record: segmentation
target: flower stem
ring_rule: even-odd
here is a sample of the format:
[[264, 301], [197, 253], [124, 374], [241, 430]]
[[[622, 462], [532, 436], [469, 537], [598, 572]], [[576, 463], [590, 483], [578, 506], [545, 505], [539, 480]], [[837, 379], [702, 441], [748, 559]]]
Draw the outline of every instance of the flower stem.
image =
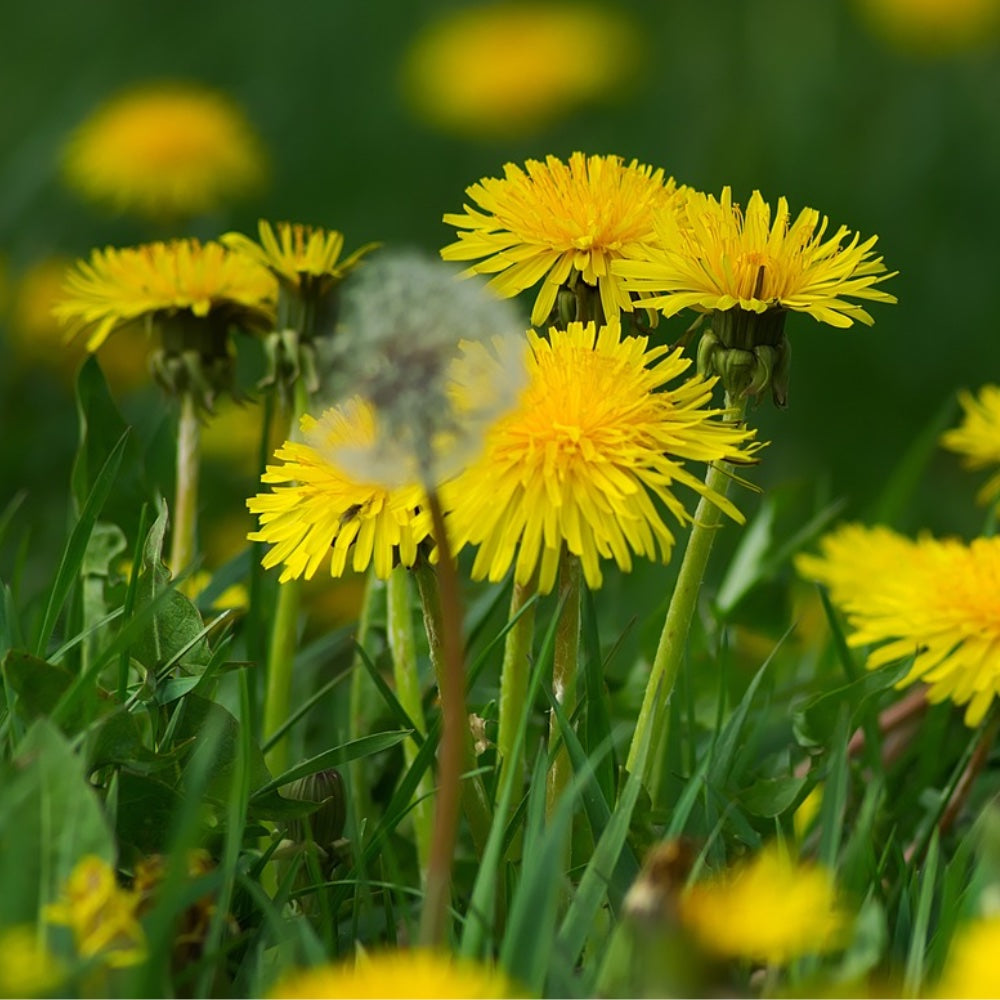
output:
[[[513, 621], [505, 637], [504, 652], [500, 683], [499, 710], [499, 725], [497, 743], [500, 770], [496, 785], [498, 798], [503, 787], [505, 774], [512, 768], [516, 776], [520, 776], [523, 764], [523, 742], [516, 742], [521, 716], [529, 710], [527, 695], [530, 678], [530, 661], [535, 619], [534, 605], [524, 609], [535, 593], [536, 587], [534, 580], [525, 586], [514, 581], [508, 621]], [[519, 793], [524, 782], [515, 777], [515, 795]]]
[[[347, 708], [347, 730], [350, 741], [366, 735], [369, 730], [368, 722], [372, 714], [368, 707], [378, 696], [358, 649], [363, 648], [367, 641], [376, 594], [383, 589], [382, 581], [376, 577], [372, 566], [367, 575], [355, 635], [356, 650], [351, 665], [351, 680]], [[347, 771], [350, 807], [349, 816], [354, 818], [355, 834], [360, 835], [363, 821], [372, 815], [373, 810], [369, 786], [365, 777], [367, 760], [362, 758], [349, 763]]]
[[[298, 637], [298, 623], [300, 603], [301, 580], [295, 579], [278, 585], [274, 622], [268, 648], [266, 691], [264, 707], [264, 736], [268, 736], [284, 724], [290, 713], [294, 658]], [[298, 379], [294, 382], [292, 412], [290, 417], [289, 438], [297, 432], [300, 418], [308, 409], [308, 392], [302, 380]], [[287, 733], [269, 749], [266, 760], [271, 773], [279, 774], [287, 770], [289, 753]]]
[[[579, 558], [573, 555], [564, 547], [560, 557], [560, 599], [562, 610], [556, 630], [553, 653], [552, 681], [554, 698], [562, 706], [568, 719], [575, 708], [579, 654], [581, 586], [581, 568]], [[547, 777], [546, 800], [546, 817], [551, 818], [570, 779], [572, 766], [564, 744], [554, 758]], [[558, 720], [553, 712], [550, 718], [549, 744], [550, 752], [562, 738]]]
[[[653, 730], [650, 740], [651, 752], [647, 755], [641, 776], [643, 783], [654, 798], [651, 781], [669, 721], [669, 704], [683, 658], [688, 635], [711, 550], [722, 516], [718, 507], [703, 495], [698, 504], [682, 562], [661, 633], [626, 763], [626, 769], [631, 773], [638, 765], [639, 750], [649, 729]], [[731, 477], [727, 463], [720, 461], [708, 465], [705, 481], [707, 491], [725, 497]], [[726, 402], [731, 423], [742, 421], [746, 402], [733, 402], [727, 395]]]
[[[405, 568], [398, 566], [391, 573], [387, 582], [387, 623], [388, 643], [392, 656], [396, 693], [401, 705], [421, 735], [426, 735], [427, 728], [423, 710], [415, 640], [413, 629], [409, 574]], [[422, 884], [426, 885], [432, 834], [433, 819], [429, 794], [433, 788], [430, 774], [425, 774], [419, 783], [412, 812], [417, 852]], [[407, 767], [412, 765], [419, 749], [416, 741], [408, 740], [403, 744], [404, 756]]]
[[200, 426], [195, 395], [191, 390], [184, 390], [180, 396], [180, 410], [177, 439], [174, 520], [171, 542], [170, 569], [175, 578], [193, 562], [196, 550], [197, 510], [200, 451]]
[[434, 827], [428, 867], [426, 891], [420, 926], [420, 941], [425, 946], [441, 946], [444, 942], [450, 901], [453, 858], [457, 835], [466, 745], [470, 733], [466, 716], [464, 654], [461, 628], [462, 618], [457, 571], [449, 543], [442, 510], [436, 491], [432, 488], [426, 493], [439, 555], [437, 570], [441, 612], [440, 631], [442, 668], [438, 675], [442, 717], [442, 732], [439, 759], [439, 779], [435, 807]]

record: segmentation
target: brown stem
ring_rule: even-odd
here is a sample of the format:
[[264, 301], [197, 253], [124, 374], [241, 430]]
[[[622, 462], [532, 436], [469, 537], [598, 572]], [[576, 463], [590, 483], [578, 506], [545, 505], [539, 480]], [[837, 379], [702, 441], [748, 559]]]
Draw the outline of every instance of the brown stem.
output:
[[939, 822], [939, 832], [943, 835], [952, 827], [967, 799], [974, 781], [986, 763], [995, 740], [1000, 722], [1000, 716], [996, 716], [989, 724], [985, 726], [978, 742], [946, 805]]

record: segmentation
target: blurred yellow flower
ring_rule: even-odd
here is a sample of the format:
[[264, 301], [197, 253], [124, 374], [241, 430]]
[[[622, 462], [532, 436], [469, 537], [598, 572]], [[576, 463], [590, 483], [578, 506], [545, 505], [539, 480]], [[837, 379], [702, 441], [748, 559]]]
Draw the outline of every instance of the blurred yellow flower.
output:
[[832, 877], [822, 867], [795, 861], [778, 845], [771, 845], [749, 860], [716, 877], [693, 885], [682, 896], [680, 902], [681, 921], [704, 949], [723, 957], [781, 965], [806, 955], [834, 950], [841, 945], [848, 917], [838, 902]]
[[584, 103], [615, 93], [629, 79], [641, 55], [641, 38], [631, 23], [616, 9], [589, 4], [558, 2], [501, 2], [452, 11], [426, 27], [414, 41], [404, 63], [401, 82], [405, 96], [421, 118], [442, 129], [475, 136], [511, 136], [531, 133]]
[[[1000, 386], [990, 384], [982, 386], [977, 397], [966, 391], [959, 392], [959, 400], [965, 415], [961, 425], [944, 433], [941, 438], [942, 446], [964, 456], [966, 466], [971, 470], [1000, 465]], [[989, 478], [977, 495], [978, 502], [986, 504], [1000, 498], [1000, 470]]]
[[44, 907], [44, 917], [50, 923], [68, 926], [72, 929], [78, 954], [85, 959], [98, 958], [109, 966], [122, 967], [142, 962], [146, 956], [146, 938], [136, 914], [140, 899], [138, 894], [119, 888], [113, 868], [97, 856], [89, 855], [79, 861], [68, 878], [59, 901]]
[[225, 332], [230, 323], [255, 328], [272, 326], [276, 281], [266, 269], [240, 255], [233, 254], [218, 243], [189, 239], [147, 244], [132, 248], [93, 250], [89, 261], [79, 260], [67, 274], [62, 298], [55, 308], [55, 315], [66, 324], [70, 337], [83, 331], [87, 336], [87, 350], [96, 351], [110, 334], [138, 319], [183, 316], [212, 320]]
[[0, 930], [0, 997], [6, 998], [46, 996], [53, 993], [64, 977], [64, 970], [56, 957], [52, 955], [39, 938], [38, 932], [34, 925], [16, 925]]
[[302, 577], [311, 578], [325, 558], [330, 557], [330, 576], [343, 575], [351, 555], [351, 567], [360, 573], [372, 563], [377, 577], [387, 578], [396, 560], [409, 567], [417, 559], [417, 546], [430, 532], [430, 516], [422, 509], [423, 491], [415, 485], [392, 490], [351, 477], [336, 462], [337, 451], [348, 446], [368, 447], [376, 436], [376, 416], [371, 406], [356, 398], [325, 412], [318, 421], [307, 414], [301, 420], [302, 441], [287, 441], [275, 454], [284, 464], [268, 466], [261, 482], [277, 486], [272, 492], [259, 494], [246, 502], [250, 511], [259, 516], [260, 526], [248, 539], [272, 545], [261, 562], [266, 569], [284, 563], [280, 582]]
[[850, 327], [855, 320], [870, 325], [873, 318], [853, 299], [892, 303], [895, 297], [873, 286], [892, 276], [873, 251], [877, 236], [863, 241], [843, 225], [826, 237], [828, 220], [812, 208], [803, 209], [793, 221], [785, 198], [780, 198], [774, 216], [758, 190], [753, 192], [744, 213], [732, 200], [731, 189], [725, 187], [720, 198], [691, 190], [679, 208], [658, 211], [655, 222], [656, 241], [650, 241], [647, 254], [612, 263], [612, 272], [624, 279], [628, 290], [639, 297], [639, 304], [671, 316], [685, 308], [707, 313], [737, 309], [758, 314], [772, 310], [804, 312], [835, 327]]
[[517, 408], [500, 419], [488, 433], [485, 454], [462, 475], [444, 488], [444, 497], [455, 550], [468, 543], [480, 546], [471, 574], [499, 581], [514, 562], [516, 581], [525, 585], [539, 568], [539, 589], [545, 593], [553, 586], [563, 544], [581, 559], [586, 584], [597, 588], [602, 582], [600, 559], [613, 558], [622, 570], [631, 570], [632, 553], [667, 560], [674, 541], [654, 497], [682, 524], [691, 518], [673, 488], [679, 483], [706, 497], [736, 520], [744, 520], [736, 508], [685, 468], [684, 461], [747, 461], [755, 450], [751, 430], [719, 419], [723, 411], [709, 408], [713, 382], [696, 376], [666, 390], [662, 387], [683, 375], [692, 362], [666, 347], [649, 348], [646, 337], [621, 337], [620, 326], [571, 323], [566, 331], [551, 329], [548, 340], [530, 332], [529, 381]]
[[306, 1000], [310, 998], [465, 998], [494, 998], [520, 996], [511, 982], [501, 973], [481, 964], [426, 950], [413, 949], [359, 955], [356, 961], [317, 967], [289, 974], [274, 987], [269, 995], [274, 1000]]
[[914, 541], [881, 526], [870, 528], [856, 524], [843, 526], [821, 539], [819, 556], [800, 555], [795, 562], [800, 575], [828, 586], [832, 601], [844, 610], [850, 630], [847, 643], [853, 647], [877, 645], [868, 656], [867, 667], [872, 670], [905, 657], [914, 657], [912, 666], [899, 687], [921, 680], [929, 685], [927, 696], [932, 703], [948, 699], [966, 707], [965, 720], [968, 726], [979, 725], [1000, 689], [1000, 537], [978, 538], [969, 545], [955, 539], [937, 540], [926, 535]]
[[156, 219], [184, 217], [211, 212], [228, 199], [253, 193], [262, 186], [266, 172], [265, 157], [259, 140], [240, 109], [222, 94], [189, 82], [144, 83], [109, 100], [77, 129], [66, 145], [63, 168], [67, 182], [84, 196], [120, 211], [130, 211]]
[[943, 998], [1000, 998], [1000, 965], [997, 961], [997, 955], [1000, 950], [1000, 916], [995, 915], [971, 921], [957, 929], [951, 942], [941, 978], [933, 995]]
[[226, 400], [220, 403], [211, 417], [202, 424], [200, 438], [202, 455], [207, 458], [220, 460], [242, 473], [248, 473], [255, 476], [259, 469], [258, 461], [261, 444], [261, 422], [260, 407], [244, 401], [238, 402]]
[[1000, 22], [1000, 0], [856, 0], [861, 14], [874, 30], [887, 39], [903, 47], [929, 54], [938, 53], [943, 54], [979, 46], [985, 41], [995, 40]]
[[545, 161], [527, 160], [524, 169], [510, 162], [504, 167], [504, 178], [485, 178], [465, 191], [480, 208], [464, 207], [464, 214], [446, 214], [443, 221], [458, 228], [458, 240], [440, 250], [443, 259], [453, 261], [478, 260], [464, 273], [495, 274], [488, 284], [501, 296], [512, 297], [542, 281], [531, 315], [531, 324], [541, 326], [549, 319], [560, 287], [578, 279], [598, 289], [605, 320], [617, 320], [621, 311], [631, 312], [634, 303], [622, 279], [613, 272], [613, 262], [622, 258], [646, 258], [656, 237], [652, 220], [658, 208], [669, 214], [685, 194], [663, 171], [615, 156], [588, 156], [575, 151], [567, 164], [551, 154]]

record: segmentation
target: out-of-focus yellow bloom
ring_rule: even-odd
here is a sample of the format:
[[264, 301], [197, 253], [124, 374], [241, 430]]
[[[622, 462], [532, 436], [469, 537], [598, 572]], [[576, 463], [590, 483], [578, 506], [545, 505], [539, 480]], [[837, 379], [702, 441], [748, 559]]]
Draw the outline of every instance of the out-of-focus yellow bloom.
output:
[[503, 2], [454, 11], [426, 27], [415, 40], [403, 66], [402, 83], [405, 95], [421, 118], [442, 129], [475, 136], [510, 136], [531, 133], [578, 106], [621, 90], [641, 57], [641, 39], [633, 26], [619, 11], [591, 4]]
[[306, 1000], [310, 998], [456, 998], [490, 998], [522, 996], [504, 975], [481, 964], [430, 951], [417, 949], [385, 952], [359, 956], [356, 962], [326, 965], [290, 974], [278, 983], [269, 995], [276, 1000]]
[[97, 958], [112, 967], [124, 967], [142, 962], [147, 954], [145, 934], [135, 914], [140, 900], [138, 895], [119, 887], [113, 869], [99, 857], [89, 855], [79, 861], [68, 878], [59, 901], [45, 907], [44, 916], [48, 922], [67, 926], [72, 929], [78, 954], [84, 959]]
[[[944, 433], [941, 440], [943, 446], [963, 456], [967, 467], [971, 469], [977, 469], [1000, 465], [1000, 386], [990, 384], [982, 387], [977, 398], [965, 390], [958, 395], [964, 414], [963, 420], [960, 426]], [[1000, 498], [1000, 470], [989, 478], [977, 495], [979, 502], [986, 504]]]
[[979, 725], [1000, 689], [1000, 537], [978, 538], [968, 545], [957, 539], [938, 540], [926, 535], [914, 541], [880, 525], [872, 528], [848, 523], [822, 538], [819, 556], [800, 555], [795, 562], [799, 573], [828, 587], [832, 601], [845, 611], [850, 629], [848, 644], [852, 647], [875, 646], [868, 656], [867, 667], [872, 670], [908, 656], [914, 657], [912, 668], [899, 683], [900, 687], [921, 680], [929, 684], [927, 698], [934, 703], [948, 699], [966, 707], [965, 720], [969, 726]]
[[1000, 998], [1000, 965], [997, 961], [997, 956], [1000, 951], [1000, 915], [973, 920], [957, 930], [951, 943], [941, 979], [934, 994], [942, 998]]
[[58, 959], [52, 955], [39, 938], [36, 927], [28, 925], [17, 925], [0, 930], [0, 997], [6, 998], [43, 996], [53, 993], [63, 979], [64, 971]]
[[258, 455], [261, 443], [261, 429], [260, 408], [248, 403], [223, 400], [219, 404], [210, 419], [206, 420], [201, 429], [201, 451], [205, 458], [216, 459], [239, 471], [254, 475], [258, 470]]
[[847, 916], [838, 903], [832, 878], [823, 868], [796, 862], [778, 845], [770, 845], [753, 858], [714, 878], [691, 886], [681, 897], [680, 912], [682, 922], [706, 950], [722, 957], [747, 959], [775, 964], [785, 964], [799, 957], [834, 950], [842, 943]]
[[979, 46], [996, 38], [1000, 27], [1000, 0], [856, 0], [862, 16], [877, 33], [901, 47], [929, 54], [945, 54]]
[[156, 219], [186, 217], [212, 211], [225, 201], [260, 189], [266, 172], [265, 157], [259, 140], [240, 109], [224, 95], [191, 83], [169, 82], [142, 85], [126, 91], [108, 101], [77, 129], [70, 139], [64, 152], [64, 171], [67, 182], [86, 197], [121, 211], [131, 211]]

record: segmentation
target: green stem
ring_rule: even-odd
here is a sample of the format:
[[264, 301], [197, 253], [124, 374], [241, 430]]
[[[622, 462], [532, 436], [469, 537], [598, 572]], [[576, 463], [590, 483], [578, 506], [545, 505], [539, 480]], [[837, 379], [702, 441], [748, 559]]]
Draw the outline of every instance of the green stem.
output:
[[192, 391], [186, 390], [181, 393], [177, 441], [174, 521], [171, 542], [170, 569], [175, 578], [193, 562], [196, 550], [197, 508], [200, 450], [200, 424], [195, 397]]
[[[351, 666], [351, 681], [347, 707], [348, 716], [347, 723], [348, 739], [353, 740], [365, 735], [370, 731], [369, 722], [372, 716], [369, 707], [377, 693], [360, 654], [356, 649]], [[348, 784], [351, 809], [356, 834], [360, 834], [363, 821], [373, 813], [369, 786], [365, 774], [367, 761], [363, 758], [352, 762], [348, 766]], [[367, 641], [373, 610], [375, 594], [383, 589], [382, 582], [375, 576], [373, 567], [368, 570], [354, 642], [362, 649]]]
[[[581, 569], [579, 558], [573, 555], [564, 547], [560, 557], [560, 599], [562, 610], [556, 630], [553, 652], [552, 683], [555, 700], [564, 708], [567, 719], [571, 716], [576, 705], [580, 631]], [[552, 818], [571, 777], [571, 764], [565, 744], [558, 751], [548, 772], [546, 794], [546, 816]], [[563, 738], [554, 711], [550, 718], [549, 744], [550, 752]]]
[[[290, 714], [294, 659], [298, 638], [298, 624], [300, 604], [301, 580], [297, 579], [278, 584], [273, 626], [268, 647], [266, 692], [264, 708], [264, 737], [268, 737], [282, 726]], [[287, 733], [273, 744], [266, 757], [267, 765], [274, 774], [279, 774], [288, 769], [289, 748]], [[300, 419], [308, 407], [308, 393], [301, 379], [294, 383], [292, 412], [290, 417], [289, 438], [296, 434]]]
[[[430, 656], [440, 692], [446, 684], [444, 637], [445, 622], [442, 606], [442, 595], [439, 589], [439, 576], [425, 559], [418, 559], [413, 569], [421, 602], [425, 631], [427, 636]], [[481, 856], [486, 844], [492, 822], [489, 800], [479, 775], [473, 775], [462, 782], [462, 808], [470, 829], [477, 852]], [[471, 730], [464, 718], [462, 728], [462, 766], [465, 773], [475, 770], [477, 766]], [[464, 677], [462, 694], [464, 702]]]
[[[663, 744], [669, 719], [669, 704], [683, 658], [688, 635], [711, 550], [722, 516], [721, 510], [704, 495], [698, 503], [687, 545], [661, 633], [625, 767], [630, 773], [637, 768], [640, 748], [645, 740], [647, 731], [651, 729], [650, 750], [643, 767], [641, 777], [646, 788], [653, 794], [650, 779], [659, 755], [657, 751]], [[705, 482], [708, 491], [724, 497], [728, 490], [731, 477], [727, 463], [719, 461], [708, 466]], [[745, 401], [735, 403], [727, 397], [726, 403], [730, 410], [729, 421], [738, 422], [744, 417]]]
[[518, 744], [517, 737], [521, 716], [528, 711], [527, 696], [531, 669], [531, 652], [534, 633], [535, 613], [533, 604], [525, 610], [525, 605], [535, 596], [536, 584], [534, 580], [524, 586], [514, 581], [508, 621], [514, 621], [506, 633], [500, 685], [497, 751], [499, 762], [499, 773], [496, 785], [498, 800], [507, 771], [513, 770], [515, 775], [515, 800], [523, 787], [523, 740]]
[[445, 939], [451, 894], [451, 877], [458, 825], [467, 742], [465, 738], [470, 735], [465, 706], [465, 676], [463, 643], [461, 627], [462, 619], [457, 571], [449, 543], [440, 502], [434, 489], [428, 489], [427, 496], [439, 558], [437, 568], [441, 613], [440, 626], [442, 669], [438, 678], [442, 717], [442, 733], [439, 756], [439, 778], [435, 806], [434, 828], [428, 867], [426, 891], [420, 926], [421, 945], [441, 947]]
[[[410, 584], [408, 571], [403, 566], [396, 566], [387, 580], [387, 623], [388, 643], [392, 658], [396, 693], [401, 705], [421, 735], [426, 735], [427, 728], [423, 710], [416, 646], [413, 627]], [[422, 884], [426, 885], [433, 824], [430, 794], [434, 788], [430, 774], [426, 772], [415, 793], [416, 801], [412, 810], [417, 852]], [[413, 764], [419, 749], [417, 741], [407, 740], [403, 746], [405, 762], [408, 768]]]

